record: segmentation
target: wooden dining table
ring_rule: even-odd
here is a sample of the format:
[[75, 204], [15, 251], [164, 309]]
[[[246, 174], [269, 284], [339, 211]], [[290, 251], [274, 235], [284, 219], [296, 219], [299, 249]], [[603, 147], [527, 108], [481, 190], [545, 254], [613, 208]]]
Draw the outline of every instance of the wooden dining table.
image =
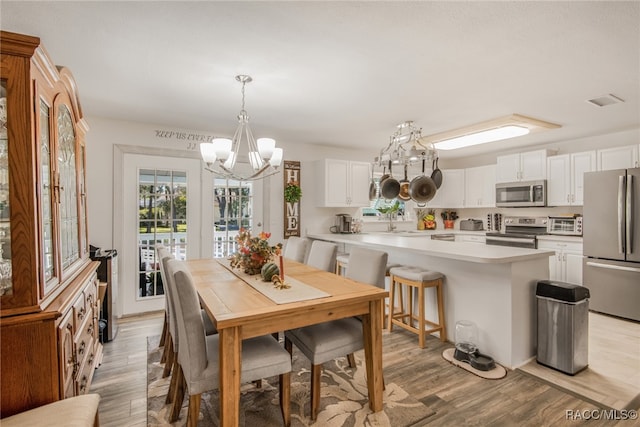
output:
[[325, 297], [281, 304], [277, 304], [255, 289], [215, 259], [200, 259], [186, 261], [195, 283], [202, 306], [219, 332], [220, 426], [237, 426], [239, 421], [241, 362], [241, 344], [243, 339], [269, 334], [351, 316], [360, 316], [362, 320], [369, 405], [373, 412], [381, 411], [383, 406], [382, 337], [382, 305], [388, 291], [286, 259], [284, 263], [285, 279], [292, 278], [292, 283], [301, 283], [327, 293]]

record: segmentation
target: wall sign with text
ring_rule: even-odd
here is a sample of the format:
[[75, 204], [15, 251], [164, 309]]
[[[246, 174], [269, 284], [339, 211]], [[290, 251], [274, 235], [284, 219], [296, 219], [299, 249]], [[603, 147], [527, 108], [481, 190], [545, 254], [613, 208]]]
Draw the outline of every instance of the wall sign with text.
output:
[[292, 236], [300, 236], [300, 201], [301, 195], [300, 170], [301, 166], [299, 161], [285, 161], [283, 173], [284, 185], [284, 238], [286, 239]]

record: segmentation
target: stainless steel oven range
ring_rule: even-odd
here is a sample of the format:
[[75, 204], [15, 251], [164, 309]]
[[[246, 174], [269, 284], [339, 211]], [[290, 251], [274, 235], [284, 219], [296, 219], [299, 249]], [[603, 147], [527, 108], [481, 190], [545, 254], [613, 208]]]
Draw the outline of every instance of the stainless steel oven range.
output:
[[496, 245], [529, 248], [533, 249], [537, 248], [537, 236], [547, 234], [548, 217], [504, 217], [504, 232], [490, 232], [486, 233], [486, 245]]

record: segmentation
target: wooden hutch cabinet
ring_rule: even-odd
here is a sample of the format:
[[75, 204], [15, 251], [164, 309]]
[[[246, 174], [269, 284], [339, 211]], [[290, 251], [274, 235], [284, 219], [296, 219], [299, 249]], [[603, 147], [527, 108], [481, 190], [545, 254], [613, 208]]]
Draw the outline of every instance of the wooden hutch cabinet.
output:
[[89, 259], [85, 182], [85, 135], [88, 129], [83, 117], [74, 78], [67, 69], [55, 66], [40, 43], [39, 38], [0, 31], [0, 359], [0, 412], [2, 417], [88, 391], [94, 370], [101, 361], [102, 347], [98, 339], [98, 299], [96, 270], [99, 264]]

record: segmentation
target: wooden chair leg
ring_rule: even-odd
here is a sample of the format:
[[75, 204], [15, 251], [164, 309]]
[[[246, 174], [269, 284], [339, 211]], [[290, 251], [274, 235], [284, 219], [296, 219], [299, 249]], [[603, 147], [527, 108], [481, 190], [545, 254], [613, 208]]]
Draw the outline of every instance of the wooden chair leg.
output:
[[165, 401], [165, 404], [170, 404], [175, 394], [175, 389], [177, 385], [177, 380], [179, 379], [179, 375], [176, 375], [177, 370], [182, 369], [178, 365], [177, 354], [174, 354], [173, 361], [173, 365], [172, 370], [174, 373], [171, 378], [169, 387]]
[[174, 358], [177, 357], [177, 356], [173, 350], [173, 344], [171, 338], [169, 338], [168, 341], [167, 345], [164, 347], [168, 349], [168, 356], [167, 356], [165, 365], [163, 371], [162, 378], [165, 378], [171, 374], [172, 369], [174, 362]]
[[258, 389], [262, 388], [262, 379], [257, 380], [253, 381], [254, 386]]
[[418, 309], [419, 315], [418, 321], [419, 337], [419, 348], [425, 348], [425, 308], [424, 289], [425, 291], [424, 285], [418, 287], [418, 297], [419, 311]]
[[354, 368], [356, 368], [356, 365], [354, 353], [349, 353], [347, 356], [349, 367]]
[[163, 348], [163, 352], [161, 358], [160, 363], [166, 363], [169, 353], [170, 349], [169, 348], [172, 343], [172, 339], [170, 333], [167, 333], [167, 336], [165, 340], [165, 344]]
[[99, 411], [96, 411], [96, 413], [94, 421], [94, 427], [98, 427], [100, 426], [99, 419]]
[[293, 345], [291, 340], [289, 340], [285, 335], [285, 341], [284, 346], [291, 356], [292, 358], [293, 352]]
[[392, 320], [394, 315], [395, 299], [395, 282], [394, 277], [392, 274], [390, 277], [390, 282], [389, 305], [389, 312], [387, 320], [387, 328], [391, 333], [393, 327]]
[[176, 380], [176, 385], [172, 399], [172, 403], [170, 412], [169, 417], [169, 421], [172, 423], [176, 422], [178, 419], [180, 411], [184, 397], [184, 378], [182, 369], [180, 365], [177, 365], [177, 369], [174, 371], [173, 375], [177, 377]]
[[167, 312], [165, 311], [163, 327], [159, 344], [159, 347], [163, 347], [165, 345], [166, 337], [166, 336], [168, 332], [168, 319]]
[[280, 401], [281, 411], [283, 418], [284, 426], [289, 427], [291, 424], [291, 419], [290, 402], [291, 398], [290, 377], [290, 373], [286, 373], [279, 376]]
[[316, 420], [319, 409], [320, 403], [320, 393], [321, 377], [322, 365], [312, 365], [310, 386], [311, 388], [311, 412], [310, 416], [312, 421]]
[[439, 322], [442, 328], [440, 332], [440, 338], [442, 342], [445, 342], [447, 337], [446, 330], [446, 324], [444, 312], [443, 290], [442, 285], [441, 279], [437, 287], [437, 296], [438, 310]]
[[189, 402], [187, 420], [187, 427], [197, 427], [200, 409], [201, 398], [201, 394], [189, 395]]

